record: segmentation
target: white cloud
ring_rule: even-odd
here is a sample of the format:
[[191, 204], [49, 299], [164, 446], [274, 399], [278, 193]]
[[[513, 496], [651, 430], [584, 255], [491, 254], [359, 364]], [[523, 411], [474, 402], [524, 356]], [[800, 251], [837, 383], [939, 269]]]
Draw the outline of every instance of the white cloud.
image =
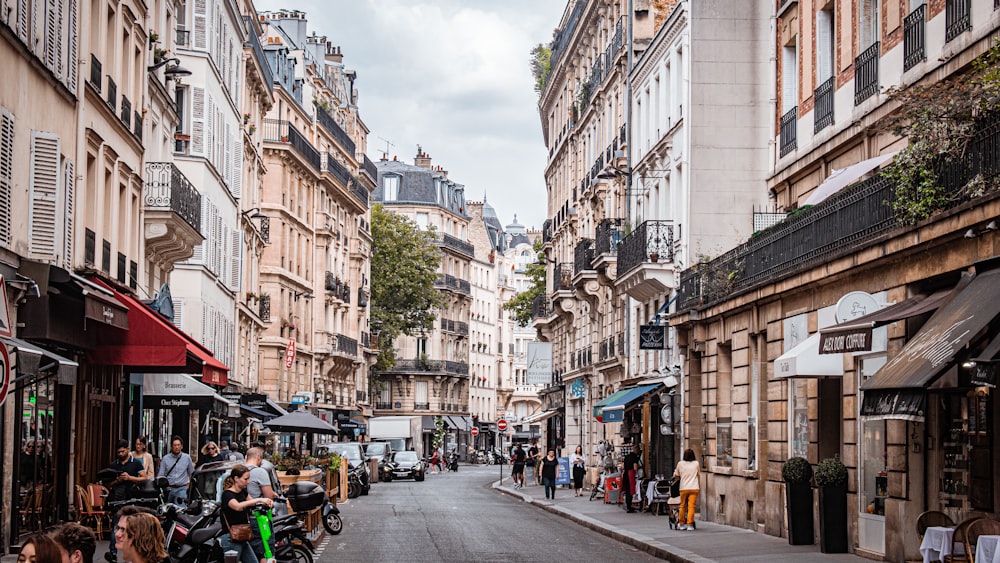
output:
[[332, 44], [342, 47], [346, 67], [357, 71], [360, 113], [371, 131], [368, 142], [370, 159], [378, 159], [390, 141], [389, 156], [411, 163], [418, 144], [457, 182], [466, 185], [466, 198], [479, 201], [485, 193], [504, 223], [511, 222], [515, 213], [522, 224], [540, 228], [547, 212], [544, 178], [547, 150], [543, 143], [529, 58], [533, 45], [549, 42], [566, 5], [566, 0], [303, 0], [299, 1], [257, 0], [258, 11], [293, 9], [307, 13], [309, 33], [325, 35]]

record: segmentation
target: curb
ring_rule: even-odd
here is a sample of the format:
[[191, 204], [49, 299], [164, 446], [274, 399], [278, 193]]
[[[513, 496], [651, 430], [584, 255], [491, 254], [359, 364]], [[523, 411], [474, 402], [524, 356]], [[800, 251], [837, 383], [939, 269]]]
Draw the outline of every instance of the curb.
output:
[[545, 501], [539, 500], [527, 494], [506, 487], [498, 480], [492, 484], [492, 488], [503, 494], [519, 498], [524, 502], [546, 511], [560, 516], [588, 528], [601, 533], [615, 540], [635, 547], [657, 558], [677, 563], [710, 563], [715, 561], [686, 550], [680, 549], [648, 537], [631, 532], [596, 519], [580, 515], [561, 507]]

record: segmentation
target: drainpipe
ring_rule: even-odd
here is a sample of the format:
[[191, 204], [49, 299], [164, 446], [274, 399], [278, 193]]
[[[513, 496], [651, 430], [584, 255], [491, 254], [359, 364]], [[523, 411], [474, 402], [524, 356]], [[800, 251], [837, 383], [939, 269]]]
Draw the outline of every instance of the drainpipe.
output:
[[[625, 199], [626, 221], [631, 224], [632, 212], [630, 201], [632, 182], [632, 139], [631, 114], [632, 98], [631, 69], [633, 65], [634, 40], [633, 33], [633, 27], [634, 11], [633, 0], [627, 1], [627, 57], [625, 103], [626, 151], [625, 150], [626, 170], [630, 173], [625, 175]], [[626, 356], [625, 376], [627, 380], [630, 374], [632, 354], [631, 323], [631, 297], [626, 297], [625, 317], [625, 347], [629, 352]]]

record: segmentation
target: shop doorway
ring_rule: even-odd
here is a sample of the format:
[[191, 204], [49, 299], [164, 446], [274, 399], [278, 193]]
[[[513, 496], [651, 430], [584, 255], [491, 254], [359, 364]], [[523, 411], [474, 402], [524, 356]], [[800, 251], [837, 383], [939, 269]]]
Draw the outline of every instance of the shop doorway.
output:
[[818, 412], [817, 431], [818, 461], [830, 458], [842, 458], [841, 450], [843, 411], [843, 379], [839, 377], [818, 378]]

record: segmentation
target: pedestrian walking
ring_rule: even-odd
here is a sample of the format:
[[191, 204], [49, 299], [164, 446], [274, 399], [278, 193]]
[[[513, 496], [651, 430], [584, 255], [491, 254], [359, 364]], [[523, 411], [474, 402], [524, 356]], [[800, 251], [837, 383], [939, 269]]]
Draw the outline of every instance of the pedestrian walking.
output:
[[152, 454], [148, 452], [147, 445], [149, 439], [145, 436], [140, 436], [136, 438], [132, 455], [136, 459], [141, 461], [143, 465], [143, 470], [140, 474], [143, 480], [153, 479], [155, 476], [155, 466]]
[[40, 533], [36, 533], [27, 537], [18, 552], [17, 563], [62, 563], [62, 557], [57, 543], [47, 535]]
[[435, 450], [431, 458], [430, 464], [432, 469], [431, 473], [439, 473], [440, 469], [440, 458], [437, 450]]
[[554, 449], [550, 449], [546, 457], [541, 460], [539, 471], [545, 490], [545, 498], [554, 500], [556, 488], [556, 477], [558, 469], [558, 461], [556, 457]]
[[230, 449], [228, 441], [220, 441], [219, 446], [219, 454], [223, 460], [232, 461], [244, 462], [246, 458], [243, 453], [234, 448]]
[[235, 551], [239, 553], [239, 560], [243, 563], [258, 563], [258, 559], [251, 545], [250, 509], [259, 502], [269, 508], [273, 506], [273, 500], [265, 498], [257, 499], [249, 496], [247, 489], [250, 479], [250, 470], [247, 466], [240, 464], [234, 466], [224, 482], [224, 490], [221, 497], [222, 507], [223, 524], [226, 531], [219, 539], [223, 552], [230, 551]]
[[183, 442], [179, 436], [172, 436], [171, 441], [171, 453], [162, 457], [157, 477], [166, 477], [168, 481], [168, 488], [167, 503], [186, 504], [187, 496], [187, 490], [189, 485], [190, 477], [194, 470], [194, 465], [190, 455], [183, 451]]
[[123, 560], [129, 563], [160, 563], [168, 557], [163, 530], [157, 517], [151, 513], [134, 506], [122, 508], [121, 514], [115, 527], [114, 539], [116, 547], [121, 553]]
[[[117, 457], [108, 468], [117, 474], [114, 480], [109, 483], [109, 492], [107, 500], [111, 502], [122, 501], [134, 498], [137, 488], [136, 484], [144, 480], [140, 475], [144, 468], [142, 462], [133, 457], [129, 448], [129, 441], [122, 439], [117, 442]], [[116, 542], [110, 542], [109, 549], [104, 558], [110, 562], [117, 561]], [[113, 513], [110, 518], [112, 522], [116, 520], [116, 514]]]
[[585, 474], [585, 459], [582, 450], [582, 446], [578, 445], [569, 460], [572, 467], [572, 475], [574, 483], [575, 496], [582, 496], [583, 482]]
[[527, 452], [526, 471], [530, 474], [529, 479], [535, 480], [536, 484], [540, 484], [540, 474], [536, 469], [536, 465], [540, 464], [540, 451], [533, 439]]
[[683, 453], [683, 461], [679, 462], [673, 474], [680, 479], [679, 487], [680, 495], [679, 522], [679, 530], [694, 530], [694, 517], [696, 504], [700, 489], [700, 465], [696, 460], [693, 450], [689, 448]]
[[625, 496], [626, 509], [628, 513], [634, 513], [633, 502], [633, 496], [636, 492], [636, 479], [639, 466], [639, 446], [635, 445], [625, 456], [623, 462], [624, 469], [623, 478], [623, 492]]
[[527, 455], [519, 443], [517, 444], [512, 455], [511, 460], [512, 467], [511, 474], [515, 489], [519, 489], [523, 487], [524, 483], [524, 471]]
[[93, 530], [76, 522], [67, 522], [60, 525], [50, 533], [50, 537], [58, 543], [63, 563], [92, 563], [96, 550], [96, 535]]
[[227, 461], [220, 453], [218, 445], [213, 441], [207, 441], [200, 451], [201, 453], [195, 466], [196, 469], [208, 463], [223, 461]]

